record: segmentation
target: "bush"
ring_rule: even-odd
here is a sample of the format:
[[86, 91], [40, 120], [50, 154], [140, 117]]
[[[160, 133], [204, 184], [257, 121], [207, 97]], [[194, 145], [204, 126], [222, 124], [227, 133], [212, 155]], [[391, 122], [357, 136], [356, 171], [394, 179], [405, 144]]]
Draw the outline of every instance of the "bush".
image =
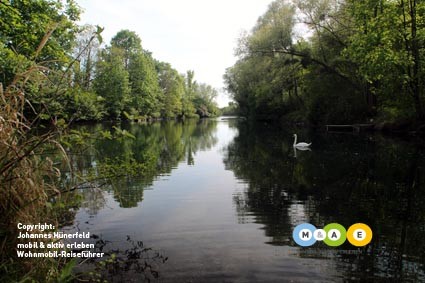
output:
[[314, 125], [333, 124], [347, 124], [358, 123], [366, 121], [368, 111], [365, 99], [360, 98], [361, 94], [348, 85], [346, 81], [334, 75], [326, 74], [321, 74], [320, 79], [311, 78], [308, 81], [307, 92], [310, 96], [306, 98], [308, 120]]

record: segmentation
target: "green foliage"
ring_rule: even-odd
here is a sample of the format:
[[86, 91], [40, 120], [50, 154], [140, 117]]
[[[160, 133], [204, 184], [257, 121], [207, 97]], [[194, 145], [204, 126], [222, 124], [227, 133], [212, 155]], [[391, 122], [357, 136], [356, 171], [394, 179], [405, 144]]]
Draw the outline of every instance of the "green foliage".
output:
[[158, 76], [152, 58], [145, 53], [139, 52], [131, 56], [128, 64], [129, 80], [131, 87], [131, 100], [129, 107], [137, 110], [142, 115], [155, 116], [154, 113], [158, 112], [161, 107], [160, 102], [160, 90], [158, 82]]
[[78, 18], [80, 11], [74, 1], [49, 1], [45, 0], [35, 1], [24, 1], [9, 1], [0, 3], [0, 13], [1, 17], [0, 24], [0, 55], [1, 59], [0, 76], [0, 82], [6, 86], [17, 83], [16, 76], [25, 76], [25, 72], [33, 72], [23, 88], [26, 94], [26, 99], [31, 103], [25, 105], [27, 114], [31, 116], [37, 116], [41, 118], [48, 119], [55, 117], [66, 117], [66, 98], [57, 94], [63, 94], [69, 84], [69, 76], [65, 74], [73, 61], [70, 55], [78, 28], [75, 22]]
[[301, 83], [302, 65], [299, 59], [290, 54], [281, 53], [280, 51], [293, 48], [292, 39], [295, 12], [295, 8], [284, 1], [274, 1], [269, 6], [268, 10], [258, 21], [251, 33], [240, 40], [239, 54], [240, 58], [235, 65], [227, 70], [224, 77], [228, 92], [232, 94], [240, 109], [240, 114], [258, 119], [276, 119], [288, 113], [290, 106], [299, 104], [302, 100], [300, 87]]
[[238, 108], [236, 103], [234, 102], [229, 102], [228, 105], [220, 109], [220, 115], [227, 116], [237, 116], [238, 114]]
[[[0, 6], [0, 29], [2, 32], [0, 35], [0, 41], [17, 54], [20, 54], [28, 58], [35, 59], [40, 62], [44, 62], [52, 60], [57, 62], [49, 64], [51, 68], [54, 64], [66, 62], [69, 58], [67, 52], [71, 49], [77, 26], [74, 22], [79, 19], [80, 10], [76, 3], [72, 0], [67, 1], [65, 6], [63, 1], [50, 0], [52, 1], [42, 0], [38, 1], [21, 0], [17, 1], [12, 1], [2, 2]], [[42, 50], [38, 48], [45, 35], [52, 32], [50, 37]], [[6, 78], [6, 84], [10, 83], [13, 76]]]
[[73, 152], [71, 161], [75, 166], [75, 173], [86, 180], [108, 184], [116, 200], [124, 207], [133, 207], [143, 200], [143, 189], [151, 184], [158, 175], [170, 172], [180, 162], [195, 163], [195, 152], [209, 148], [217, 142], [214, 132], [217, 122], [209, 119], [203, 120], [188, 119], [183, 122], [174, 120], [149, 123], [123, 123], [119, 125], [111, 126], [107, 124], [83, 125], [69, 132], [67, 140], [61, 142]]
[[132, 58], [131, 57], [142, 52], [141, 40], [139, 36], [135, 32], [127, 30], [120, 30], [111, 40], [111, 45], [122, 50], [124, 55], [123, 60], [124, 65], [125, 63], [125, 69], [128, 70], [130, 62]]
[[[303, 111], [313, 124], [320, 124], [332, 121], [364, 122], [376, 116], [381, 117], [391, 115], [391, 119], [414, 118], [422, 119], [424, 115], [424, 69], [423, 65], [425, 24], [423, 16], [425, 9], [424, 3], [416, 1], [356, 1], [298, 0], [290, 2], [277, 0], [270, 4], [269, 9], [259, 19], [252, 31], [240, 39], [237, 53], [240, 58], [233, 67], [228, 68], [224, 77], [228, 92], [232, 94], [242, 115], [260, 119], [275, 119], [281, 117], [299, 116]], [[295, 18], [303, 23], [305, 28], [309, 29], [310, 35], [308, 39], [296, 38]], [[292, 112], [299, 114], [287, 116]]]
[[[149, 52], [142, 48], [140, 37], [133, 31], [121, 30], [112, 39], [110, 45], [100, 50], [102, 28], [88, 25], [79, 28], [75, 23], [79, 15], [79, 7], [71, 0], [67, 2], [42, 0], [37, 2], [25, 1], [15, 1], [0, 4], [0, 26], [2, 30], [0, 37], [0, 82], [4, 85], [9, 85], [15, 76], [35, 66], [33, 60], [40, 63], [35, 67], [44, 70], [38, 74], [41, 81], [43, 75], [49, 73], [49, 80], [44, 80], [42, 88], [28, 80], [25, 85], [26, 97], [30, 103], [25, 106], [26, 114], [47, 121], [55, 121], [59, 119], [80, 121], [99, 120], [104, 118], [144, 120], [162, 118], [209, 116], [215, 115], [217, 108], [214, 102], [205, 97], [205, 93], [197, 93], [197, 83], [186, 88], [184, 77], [166, 63], [157, 63]], [[212, 98], [216, 95], [210, 86], [208, 93]], [[190, 88], [192, 93], [185, 93]]]
[[61, 270], [60, 275], [58, 279], [58, 282], [64, 283], [69, 282], [73, 282], [75, 278], [74, 277], [72, 273], [73, 268], [75, 267], [77, 263], [77, 259], [76, 258], [72, 258]]
[[189, 70], [187, 78], [181, 75], [167, 63], [156, 61], [147, 50], [143, 50], [140, 38], [133, 31], [123, 30], [116, 34], [111, 41], [111, 46], [107, 47], [102, 51], [97, 65], [94, 83], [94, 89], [97, 94], [104, 98], [105, 110], [110, 118], [122, 118], [141, 121], [153, 118], [208, 117], [217, 115], [218, 108], [214, 100], [217, 95], [217, 91], [206, 84], [198, 84], [194, 79], [194, 72]]
[[100, 50], [100, 45], [102, 41], [101, 33], [104, 29], [98, 26], [86, 25], [81, 27], [76, 37], [75, 44], [73, 51], [73, 57], [78, 59], [73, 66], [73, 87], [79, 87], [86, 91], [90, 91], [92, 87], [92, 82], [95, 75], [95, 66], [98, 59], [98, 55]]
[[216, 90], [209, 85], [205, 84], [198, 84], [194, 96], [192, 100], [197, 114], [201, 117], [207, 117], [216, 116], [218, 113], [218, 108], [214, 100], [218, 94]]
[[97, 94], [103, 97], [105, 101], [105, 109], [110, 117], [115, 118], [120, 118], [122, 113], [130, 101], [130, 91], [129, 76], [122, 63], [124, 57], [122, 50], [118, 49], [113, 46], [102, 51], [101, 56], [100, 54], [101, 59], [98, 63], [96, 68], [97, 72], [94, 82], [94, 88]]
[[12, 79], [17, 75], [21, 76], [30, 69], [38, 69], [37, 78], [33, 75], [25, 84], [24, 88], [29, 104], [25, 105], [25, 114], [30, 117], [38, 117], [42, 120], [55, 120], [62, 118], [68, 120], [98, 120], [102, 118], [104, 113], [102, 99], [93, 93], [91, 86], [94, 63], [101, 40], [100, 33], [102, 28], [87, 26], [80, 29], [75, 22], [79, 16], [79, 9], [74, 1], [46, 1], [11, 1], [9, 4], [1, 3], [0, 10], [2, 17], [0, 24], [6, 31], [0, 35], [0, 48], [1, 65], [0, 70], [0, 81], [5, 85], [13, 83]]
[[[76, 23], [80, 11], [74, 1], [39, 0], [35, 1], [21, 0], [17, 1], [0, 1], [0, 140], [4, 141], [0, 145], [0, 211], [2, 216], [0, 227], [3, 243], [10, 243], [1, 246], [0, 277], [5, 282], [22, 280], [35, 282], [72, 281], [72, 270], [76, 262], [72, 260], [68, 263], [54, 259], [16, 259], [17, 223], [52, 223], [57, 227], [72, 220], [81, 200], [78, 193], [73, 192], [79, 185], [74, 186], [77, 180], [94, 181], [89, 177], [100, 178], [115, 177], [119, 174], [143, 176], [146, 180], [153, 180], [160, 162], [163, 170], [170, 170], [188, 152], [189, 157], [196, 149], [195, 139], [191, 139], [189, 149], [180, 143], [183, 130], [179, 127], [180, 135], [167, 136], [168, 142], [161, 136], [146, 140], [136, 137], [144, 143], [135, 143], [136, 135], [119, 127], [93, 134], [88, 132], [69, 130], [69, 123], [73, 121], [138, 117], [142, 114], [153, 118], [183, 116], [182, 101], [186, 102], [191, 114], [195, 113], [192, 100], [184, 100], [184, 78], [169, 66], [164, 69], [163, 77], [159, 79], [155, 62], [150, 53], [142, 49], [139, 38], [134, 32], [122, 31], [112, 40], [111, 45], [100, 50], [102, 28], [90, 26], [78, 27]], [[118, 140], [124, 154], [121, 159], [108, 162], [108, 152], [116, 152], [115, 148], [102, 153], [98, 167], [90, 173], [73, 170], [80, 165], [77, 158], [67, 155], [70, 150], [82, 151], [88, 142], [98, 139], [105, 141]], [[134, 205], [134, 200], [118, 189], [117, 194], [125, 205]], [[62, 166], [72, 172], [65, 178], [61, 178]], [[178, 156], [166, 156], [175, 148]], [[50, 151], [62, 153], [52, 157]], [[213, 95], [212, 88], [207, 88], [209, 95]]]
[[[79, 201], [77, 197], [72, 202], [73, 194], [60, 195], [65, 190], [60, 185], [60, 170], [47, 155], [45, 151], [55, 149], [60, 152], [60, 156], [66, 163], [68, 159], [66, 152], [59, 142], [59, 137], [66, 124], [63, 119], [52, 120], [54, 127], [46, 128], [40, 126], [40, 120], [50, 118], [64, 109], [64, 92], [62, 80], [68, 74], [59, 57], [56, 66], [38, 63], [40, 56], [60, 56], [65, 49], [58, 45], [58, 53], [50, 52], [48, 43], [49, 39], [56, 40], [50, 30], [40, 37], [38, 47], [30, 44], [31, 36], [22, 47], [21, 54], [17, 54], [11, 44], [0, 43], [0, 51], [3, 64], [0, 88], [0, 141], [0, 154], [2, 158], [0, 162], [0, 230], [8, 233], [2, 233], [1, 262], [1, 282], [18, 282], [18, 280], [36, 282], [53, 282], [60, 277], [60, 269], [64, 263], [51, 258], [18, 258], [16, 253], [17, 233], [17, 223], [52, 223], [57, 227], [65, 222], [67, 216], [72, 218], [76, 215], [70, 207]], [[18, 13], [15, 23], [18, 31], [21, 17], [26, 16], [29, 24], [46, 24], [41, 21], [50, 19], [56, 14], [68, 14], [60, 10], [61, 5], [54, 6], [52, 1], [39, 1], [35, 4], [28, 1], [12, 1], [7, 4], [0, 1], [2, 20], [7, 17], [5, 12]], [[68, 279], [72, 263], [65, 268], [62, 279]], [[40, 15], [30, 14], [31, 4], [34, 4], [34, 13], [40, 12]], [[28, 108], [32, 111], [30, 116], [25, 113]], [[31, 48], [36, 49], [35, 53], [31, 55]], [[40, 7], [46, 11], [39, 11]], [[7, 83], [4, 88], [2, 82]], [[14, 38], [20, 39], [17, 34]], [[53, 13], [48, 15], [42, 13]]]
[[[363, 121], [366, 120], [367, 106], [364, 100], [359, 99], [359, 93], [352, 89], [347, 89], [344, 80], [336, 78], [330, 75], [325, 75], [323, 74], [319, 76], [313, 73], [308, 76], [306, 89], [310, 94], [309, 98], [306, 103], [308, 119], [312, 124], [320, 125], [327, 124], [349, 124], [353, 121], [359, 120]], [[332, 112], [328, 110], [332, 108]]]
[[126, 176], [130, 177], [139, 176], [146, 176], [150, 171], [154, 170], [154, 164], [152, 159], [141, 162], [137, 162], [135, 159], [131, 158], [129, 160], [115, 159], [111, 160], [107, 159], [96, 167], [96, 174], [105, 178], [114, 178]]
[[385, 109], [398, 109], [391, 112], [400, 118], [405, 117], [410, 111], [410, 118], [423, 118], [423, 99], [424, 73], [425, 69], [422, 63], [425, 49], [423, 43], [423, 37], [425, 26], [421, 12], [425, 10], [425, 4], [418, 1], [403, 1], [399, 2], [389, 1], [360, 1], [349, 1], [348, 7], [353, 18], [355, 31], [350, 38], [350, 43], [343, 53], [358, 66], [358, 74], [370, 87], [372, 93], [379, 97], [381, 103], [379, 106], [381, 111], [386, 112]]
[[218, 107], [214, 100], [218, 94], [216, 90], [212, 87], [208, 85], [203, 83], [199, 84], [194, 78], [195, 74], [193, 70], [188, 70], [185, 79], [185, 89], [182, 101], [183, 107], [183, 115], [187, 117], [192, 117], [197, 116], [202, 118], [216, 116], [218, 113]]
[[16, 54], [12, 49], [6, 47], [7, 45], [2, 42], [0, 45], [0, 80], [4, 85], [8, 85], [12, 80], [16, 74], [21, 73], [33, 66], [33, 62], [23, 55]]
[[159, 85], [162, 91], [162, 97], [161, 102], [163, 107], [161, 116], [169, 118], [177, 117], [182, 114], [182, 99], [184, 95], [185, 87], [184, 82], [184, 78], [174, 69], [173, 69], [169, 63], [157, 62], [156, 67], [158, 74], [159, 81]]
[[288, 47], [292, 45], [292, 31], [294, 24], [294, 17], [295, 9], [292, 5], [288, 5], [286, 1], [278, 0], [272, 2], [269, 6], [265, 14], [259, 17], [256, 24], [253, 29], [252, 34], [247, 39], [247, 47], [250, 52], [261, 52], [279, 49]]
[[77, 88], [73, 88], [68, 90], [67, 94], [69, 98], [65, 113], [70, 113], [67, 116], [68, 120], [72, 119], [76, 121], [94, 121], [101, 120], [104, 116], [106, 114], [103, 108], [104, 98], [98, 95], [92, 91], [87, 91]]

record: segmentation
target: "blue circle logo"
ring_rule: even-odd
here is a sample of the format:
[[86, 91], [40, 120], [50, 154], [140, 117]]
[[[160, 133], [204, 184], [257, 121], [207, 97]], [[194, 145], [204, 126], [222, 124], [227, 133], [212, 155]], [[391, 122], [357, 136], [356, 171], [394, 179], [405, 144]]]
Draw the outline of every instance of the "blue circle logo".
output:
[[300, 246], [307, 247], [312, 245], [316, 243], [316, 239], [314, 236], [314, 232], [317, 228], [315, 226], [309, 223], [303, 223], [295, 227], [293, 231], [293, 238], [296, 243]]

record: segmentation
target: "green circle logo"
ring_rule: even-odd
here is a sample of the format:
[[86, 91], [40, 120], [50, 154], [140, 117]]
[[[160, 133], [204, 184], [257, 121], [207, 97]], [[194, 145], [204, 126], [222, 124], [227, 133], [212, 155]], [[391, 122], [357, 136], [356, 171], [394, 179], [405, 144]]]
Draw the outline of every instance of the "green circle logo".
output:
[[337, 223], [331, 223], [322, 228], [324, 229], [326, 233], [326, 238], [322, 241], [327, 245], [332, 247], [336, 247], [342, 245], [346, 240], [346, 229], [341, 225]]

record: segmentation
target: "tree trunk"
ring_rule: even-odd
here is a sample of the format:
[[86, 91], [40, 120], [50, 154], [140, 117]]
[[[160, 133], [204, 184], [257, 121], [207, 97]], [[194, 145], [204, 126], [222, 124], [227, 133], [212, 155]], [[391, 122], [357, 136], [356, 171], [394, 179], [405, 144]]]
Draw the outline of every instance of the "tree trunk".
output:
[[412, 76], [410, 85], [413, 97], [418, 118], [421, 120], [424, 118], [423, 108], [422, 101], [420, 85], [419, 74], [420, 55], [418, 43], [417, 32], [416, 6], [416, 0], [410, 0], [410, 4], [411, 28], [411, 48], [413, 59], [412, 72]]
[[371, 117], [372, 116], [376, 115], [376, 106], [377, 102], [376, 95], [372, 92], [371, 91], [371, 84], [367, 82], [365, 82], [364, 94], [368, 109], [368, 113]]

